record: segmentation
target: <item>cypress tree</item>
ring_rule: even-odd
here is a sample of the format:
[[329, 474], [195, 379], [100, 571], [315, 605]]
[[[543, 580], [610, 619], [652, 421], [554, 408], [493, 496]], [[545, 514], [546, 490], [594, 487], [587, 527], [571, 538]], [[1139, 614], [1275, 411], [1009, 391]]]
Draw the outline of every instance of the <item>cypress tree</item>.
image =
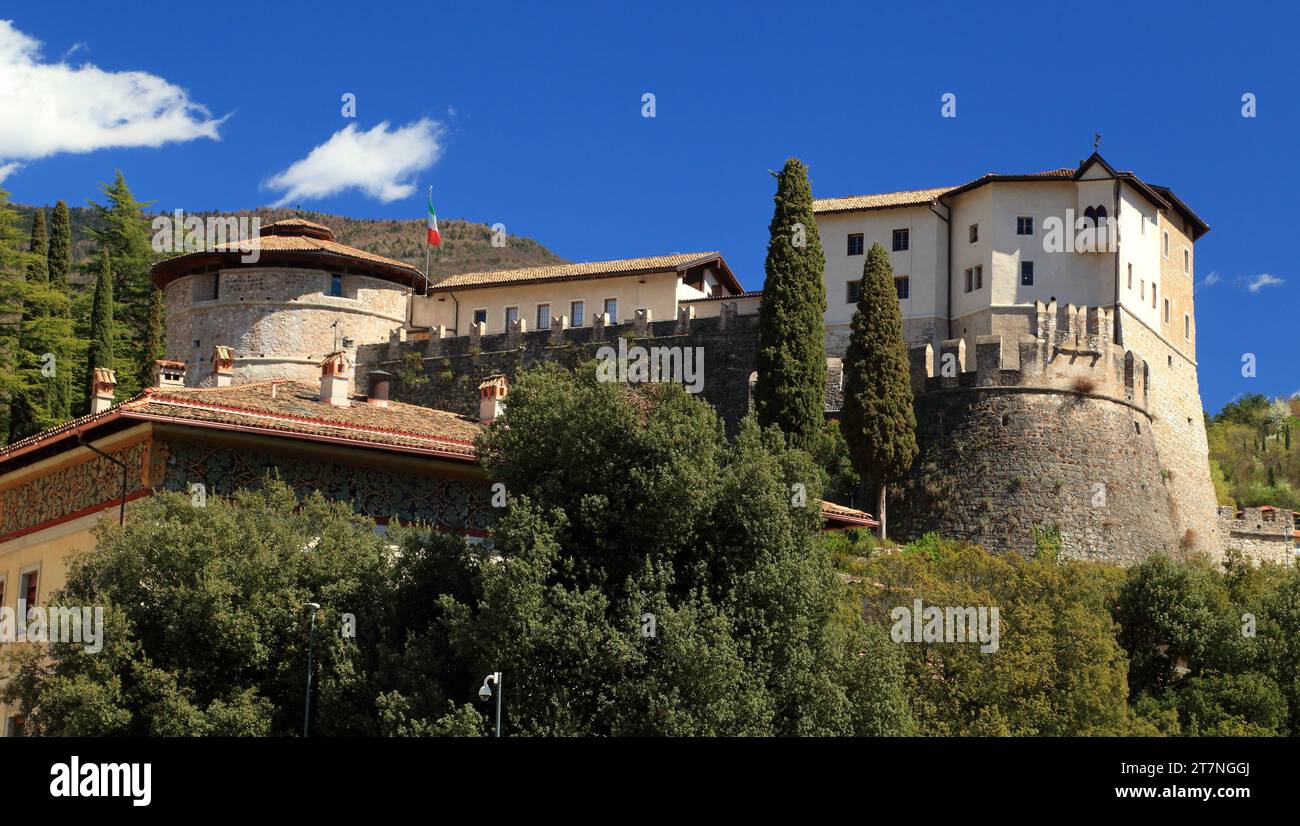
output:
[[825, 261], [812, 208], [812, 195], [805, 164], [790, 157], [779, 174], [765, 267], [766, 276], [759, 318], [758, 378], [754, 394], [758, 422], [764, 426], [776, 425], [789, 436], [793, 445], [807, 449], [815, 445], [824, 424], [826, 359], [824, 338], [825, 290], [823, 275]]
[[871, 490], [878, 490], [879, 537], [886, 537], [886, 484], [909, 469], [917, 453], [916, 424], [910, 380], [908, 358], [896, 288], [888, 253], [879, 243], [872, 245], [865, 262], [858, 303], [851, 324], [851, 336], [843, 363], [844, 396], [841, 425], [855, 468]]
[[68, 288], [68, 280], [71, 258], [71, 230], [69, 209], [64, 201], [59, 200], [54, 208], [50, 225], [48, 253], [48, 263], [49, 283], [57, 289], [66, 292]]
[[49, 280], [48, 261], [48, 251], [49, 241], [44, 210], [39, 208], [34, 213], [32, 229], [28, 249], [31, 254], [28, 259], [27, 274], [27, 282], [34, 284], [48, 284]]
[[85, 380], [83, 386], [87, 395], [87, 409], [89, 409], [95, 367], [114, 368], [113, 272], [108, 250], [104, 248], [101, 254], [100, 266], [95, 289], [91, 315], [90, 337]]
[[165, 304], [163, 291], [156, 288], [151, 292], [144, 342], [144, 358], [140, 368], [139, 382], [142, 387], [148, 386], [152, 379], [152, 369], [155, 360], [165, 357]]
[[8, 206], [8, 192], [0, 188], [0, 437], [6, 444], [10, 439], [10, 404], [14, 393], [21, 385], [17, 370], [17, 351], [23, 304], [24, 285], [22, 275], [26, 270], [27, 258], [16, 212]]
[[60, 199], [56, 204], [51, 218], [48, 259], [49, 285], [65, 303], [62, 316], [68, 320], [68, 339], [56, 351], [58, 369], [55, 377], [50, 413], [57, 420], [61, 422], [71, 417], [73, 396], [72, 381], [75, 343], [71, 327], [72, 312], [71, 305], [71, 295], [68, 278], [70, 273], [72, 243], [70, 213], [66, 203]]

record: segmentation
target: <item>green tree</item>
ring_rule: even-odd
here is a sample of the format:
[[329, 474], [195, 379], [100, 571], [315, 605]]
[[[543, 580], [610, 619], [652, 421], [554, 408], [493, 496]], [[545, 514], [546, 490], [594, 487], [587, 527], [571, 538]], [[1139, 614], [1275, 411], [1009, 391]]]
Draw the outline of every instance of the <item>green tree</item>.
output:
[[[52, 643], [43, 651], [15, 652], [17, 671], [6, 690], [9, 701], [21, 705], [28, 729], [39, 735], [114, 736], [292, 736], [302, 731], [309, 624], [303, 602], [319, 603], [313, 647], [315, 678], [312, 732], [324, 735], [378, 734], [372, 654], [382, 627], [388, 541], [375, 533], [373, 522], [355, 516], [347, 504], [326, 502], [317, 492], [299, 501], [287, 486], [271, 479], [261, 491], [242, 491], [229, 500], [210, 496], [205, 507], [193, 507], [189, 495], [164, 493], [141, 502], [123, 530], [111, 519], [100, 525], [97, 549], [74, 556], [67, 585], [49, 604], [104, 607], [102, 650], [93, 653], [79, 643]], [[345, 613], [355, 616], [356, 639], [340, 634]]]
[[89, 409], [95, 368], [114, 369], [115, 359], [114, 345], [115, 327], [114, 322], [113, 277], [111, 261], [106, 249], [101, 252], [100, 268], [97, 277], [91, 316], [89, 345], [83, 387], [87, 394], [87, 407]]
[[53, 287], [67, 291], [68, 281], [71, 265], [71, 252], [72, 246], [70, 212], [64, 200], [59, 200], [55, 206], [50, 224], [48, 255], [49, 281]]
[[[69, 281], [71, 266], [72, 235], [69, 209], [63, 200], [59, 200], [55, 206], [51, 221], [48, 260], [50, 288], [63, 296], [61, 301], [65, 306], [63, 314], [68, 319], [72, 318], [71, 302], [72, 298]], [[54, 391], [50, 414], [58, 423], [71, 418], [74, 398], [73, 378], [78, 372], [74, 365], [79, 345], [72, 330], [66, 327], [69, 331], [64, 345], [55, 351], [58, 368], [54, 380]]]
[[102, 184], [101, 189], [106, 199], [106, 204], [91, 203], [96, 217], [95, 226], [89, 230], [97, 244], [108, 251], [115, 280], [113, 294], [118, 305], [114, 315], [115, 328], [113, 339], [120, 395], [128, 398], [142, 387], [141, 376], [147, 376], [153, 359], [148, 350], [150, 307], [153, 289], [148, 272], [156, 257], [151, 247], [148, 221], [143, 211], [151, 202], [137, 202], [119, 169], [112, 184]]
[[851, 324], [851, 336], [843, 363], [844, 391], [841, 424], [856, 469], [871, 490], [876, 490], [880, 538], [886, 537], [886, 485], [910, 467], [918, 451], [907, 349], [889, 255], [880, 244], [873, 244], [865, 261], [858, 302]]
[[[897, 688], [899, 652], [866, 629], [858, 616], [841, 616], [843, 591], [819, 537], [818, 470], [805, 452], [786, 448], [783, 437], [746, 419], [734, 441], [726, 438], [712, 409], [673, 384], [636, 388], [598, 381], [590, 364], [573, 373], [549, 367], [522, 374], [512, 388], [508, 424], [491, 426], [479, 444], [485, 466], [509, 493], [508, 506], [493, 535], [494, 562], [473, 566], [480, 584], [440, 600], [441, 626], [468, 676], [499, 669], [511, 676], [508, 728], [514, 733], [644, 735], [897, 733], [907, 729], [907, 709]], [[791, 505], [794, 484], [808, 484], [806, 500]], [[552, 473], [556, 456], [565, 456], [566, 473]], [[472, 682], [458, 687], [461, 700], [478, 687]], [[439, 694], [429, 706], [444, 710], [446, 698]]]
[[25, 287], [25, 275], [31, 255], [26, 249], [17, 214], [9, 205], [7, 192], [0, 188], [0, 437], [8, 444], [11, 434], [11, 407], [15, 395], [23, 386], [19, 368], [19, 347], [24, 309]]
[[150, 294], [149, 308], [143, 345], [144, 349], [138, 380], [141, 386], [148, 386], [152, 379], [152, 371], [155, 360], [165, 357], [165, 303], [163, 290], [154, 288]]
[[759, 316], [758, 378], [754, 393], [755, 409], [761, 426], [778, 426], [798, 447], [810, 449], [821, 435], [825, 414], [826, 355], [824, 338], [825, 288], [823, 278], [825, 259], [819, 238], [806, 166], [796, 158], [789, 158], [777, 178], [774, 215], [769, 226], [770, 238], [765, 265], [766, 274]]

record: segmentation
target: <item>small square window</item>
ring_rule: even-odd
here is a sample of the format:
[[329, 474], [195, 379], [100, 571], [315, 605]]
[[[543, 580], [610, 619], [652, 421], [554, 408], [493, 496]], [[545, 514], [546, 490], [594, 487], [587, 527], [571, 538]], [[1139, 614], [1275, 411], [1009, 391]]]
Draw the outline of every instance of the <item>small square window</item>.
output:
[[1184, 274], [1190, 274], [1190, 250], [1184, 248], [1183, 262]]
[[1163, 231], [1162, 253], [1163, 257], [1167, 259], [1169, 256], [1169, 244], [1170, 240], [1168, 231]]
[[545, 330], [550, 329], [551, 324], [550, 311], [550, 303], [538, 304], [536, 310], [536, 329], [541, 330]]
[[846, 283], [846, 304], [858, 304], [860, 297], [861, 281], [854, 280]]
[[1169, 324], [1171, 316], [1171, 308], [1169, 299], [1165, 297], [1163, 305], [1163, 320], [1165, 324]]
[[894, 279], [897, 295], [900, 300], [906, 300], [910, 298], [910, 280], [908, 276], [901, 276]]
[[343, 297], [343, 276], [336, 274], [331, 274], [330, 290], [329, 295], [332, 297]]
[[851, 256], [862, 255], [864, 251], [864, 236], [861, 232], [847, 235], [847, 255]]
[[896, 252], [909, 250], [910, 238], [908, 229], [894, 229], [893, 236], [892, 250]]
[[583, 326], [584, 322], [584, 301], [572, 301], [571, 305], [570, 322], [571, 326], [578, 327]]
[[24, 601], [27, 609], [31, 608], [38, 605], [39, 583], [39, 570], [32, 570], [20, 574], [19, 585], [18, 598]]
[[1032, 286], [1034, 283], [1034, 263], [1031, 261], [1021, 261], [1020, 268], [1021, 277], [1020, 282], [1022, 286]]
[[974, 243], [978, 242], [979, 234], [979, 224], [973, 224], [969, 226], [969, 242]]
[[511, 324], [517, 322], [519, 319], [519, 309], [516, 305], [515, 307], [505, 307], [505, 324], [507, 331]]
[[608, 315], [608, 323], [615, 324], [618, 322], [618, 304], [617, 299], [611, 298], [604, 299], [604, 313]]
[[1185, 339], [1190, 340], [1190, 333], [1191, 329], [1190, 320], [1190, 314], [1185, 314], [1184, 319], [1184, 335]]
[[1017, 227], [1016, 231], [1017, 235], [1030, 236], [1034, 235], [1034, 225], [1032, 217], [1022, 216], [1017, 217]]
[[485, 307], [484, 309], [475, 309], [473, 312], [473, 321], [475, 324], [482, 323], [486, 324], [488, 316], [488, 311]]

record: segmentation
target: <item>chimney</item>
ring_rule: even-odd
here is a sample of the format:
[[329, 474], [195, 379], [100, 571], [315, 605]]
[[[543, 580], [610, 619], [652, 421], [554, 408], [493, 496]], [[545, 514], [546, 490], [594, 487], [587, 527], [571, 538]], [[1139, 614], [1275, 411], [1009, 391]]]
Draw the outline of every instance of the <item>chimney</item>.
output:
[[321, 365], [320, 401], [341, 407], [350, 407], [349, 383], [352, 376], [353, 366], [346, 353], [342, 351], [337, 351], [327, 356]]
[[186, 363], [180, 361], [159, 359], [154, 361], [152, 369], [153, 383], [155, 388], [164, 389], [185, 388]]
[[369, 381], [367, 403], [379, 407], [388, 407], [390, 386], [391, 374], [381, 370], [373, 370], [368, 373]]
[[486, 378], [480, 385], [480, 405], [479, 418], [480, 424], [485, 426], [489, 425], [506, 410], [504, 400], [508, 391], [506, 376], [502, 374], [495, 374]]
[[105, 368], [94, 368], [91, 388], [91, 413], [100, 413], [110, 408], [113, 404], [115, 390], [117, 382], [114, 370]]
[[216, 387], [230, 387], [233, 382], [234, 356], [233, 348], [222, 345], [215, 345], [212, 359], [212, 373], [214, 377]]

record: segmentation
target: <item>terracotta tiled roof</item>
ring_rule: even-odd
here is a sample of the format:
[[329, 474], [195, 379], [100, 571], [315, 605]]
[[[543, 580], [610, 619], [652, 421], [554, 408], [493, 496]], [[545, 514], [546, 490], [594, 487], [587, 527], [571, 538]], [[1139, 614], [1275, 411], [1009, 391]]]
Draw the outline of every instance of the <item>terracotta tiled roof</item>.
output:
[[821, 512], [823, 519], [829, 526], [846, 527], [875, 527], [880, 524], [869, 513], [859, 510], [823, 500], [821, 504]]
[[914, 206], [923, 206], [942, 196], [960, 189], [967, 189], [986, 182], [998, 180], [1033, 178], [1070, 179], [1077, 173], [1075, 168], [1065, 167], [1033, 173], [1015, 174], [989, 173], [973, 181], [958, 186], [942, 187], [873, 194], [829, 198], [813, 199], [813, 213], [825, 213]]
[[477, 422], [457, 414], [391, 401], [384, 407], [368, 404], [359, 396], [346, 408], [319, 401], [319, 386], [291, 381], [269, 381], [218, 388], [152, 388], [106, 411], [82, 417], [0, 449], [0, 462], [37, 444], [57, 439], [61, 435], [119, 418], [129, 420], [165, 420], [218, 428], [278, 432], [289, 436], [429, 453], [475, 462], [474, 440], [482, 428]]
[[931, 202], [955, 187], [940, 187], [933, 188], [874, 194], [813, 199], [813, 213], [820, 213], [914, 206], [922, 206]]
[[720, 257], [720, 252], [710, 251], [584, 263], [556, 264], [514, 269], [453, 274], [431, 286], [433, 292], [460, 288], [508, 286], [521, 283], [602, 278], [674, 270]]
[[324, 225], [302, 218], [289, 218], [274, 222], [262, 226], [262, 233], [266, 235], [282, 235], [303, 234], [321, 236], [328, 240], [333, 241], [335, 237], [332, 229]]
[[[314, 222], [296, 218], [282, 220], [262, 227], [260, 237], [217, 244], [201, 250], [174, 255], [155, 263], [150, 273], [154, 284], [160, 288], [186, 271], [189, 267], [211, 262], [236, 253], [243, 255], [256, 249], [262, 258], [269, 253], [293, 253], [317, 256], [350, 259], [355, 262], [374, 265], [388, 278], [413, 284], [424, 277], [421, 271], [407, 263], [375, 254], [336, 242], [330, 229]], [[267, 266], [260, 260], [255, 263], [250, 262], [247, 266]]]

